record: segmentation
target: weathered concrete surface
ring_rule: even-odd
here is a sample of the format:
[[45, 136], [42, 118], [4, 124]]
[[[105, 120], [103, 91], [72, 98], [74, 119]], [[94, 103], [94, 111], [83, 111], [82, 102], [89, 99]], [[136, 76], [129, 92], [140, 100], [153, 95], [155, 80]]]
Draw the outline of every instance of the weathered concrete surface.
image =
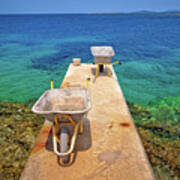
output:
[[89, 90], [91, 95], [92, 107], [85, 122], [84, 134], [79, 135], [76, 145], [73, 161], [69, 166], [65, 167], [58, 164], [58, 159], [52, 150], [50, 127], [52, 124], [46, 121], [40, 134], [37, 139], [35, 147], [21, 176], [21, 180], [85, 180], [89, 179], [94, 180], [152, 180], [154, 179], [153, 174], [137, 132], [130, 115], [114, 72], [111, 66], [109, 66], [112, 71], [112, 78], [105, 76], [98, 77], [94, 83], [94, 65], [90, 65], [82, 64], [81, 66], [75, 67], [71, 64], [66, 75], [62, 86], [83, 86], [85, 83], [87, 74], [91, 77], [91, 81], [89, 85]]

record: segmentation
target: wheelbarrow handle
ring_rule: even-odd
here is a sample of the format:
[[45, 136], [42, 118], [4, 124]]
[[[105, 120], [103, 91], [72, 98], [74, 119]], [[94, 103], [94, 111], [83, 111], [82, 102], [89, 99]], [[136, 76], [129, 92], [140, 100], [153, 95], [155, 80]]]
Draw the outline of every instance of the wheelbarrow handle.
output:
[[50, 88], [53, 89], [54, 89], [54, 81], [52, 79], [50, 82]]
[[89, 87], [90, 77], [87, 77], [86, 80], [85, 88], [88, 88]]
[[111, 64], [114, 65], [121, 63], [118, 61], [116, 61]]

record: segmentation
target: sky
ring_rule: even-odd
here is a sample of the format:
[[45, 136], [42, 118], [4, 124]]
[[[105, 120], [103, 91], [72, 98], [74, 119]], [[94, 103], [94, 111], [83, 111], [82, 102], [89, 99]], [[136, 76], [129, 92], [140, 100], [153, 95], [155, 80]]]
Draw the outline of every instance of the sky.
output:
[[106, 12], [104, 13], [113, 12], [132, 12], [144, 10], [155, 11], [178, 10], [180, 10], [180, 0], [0, 0], [0, 14], [8, 14], [41, 13], [101, 13]]

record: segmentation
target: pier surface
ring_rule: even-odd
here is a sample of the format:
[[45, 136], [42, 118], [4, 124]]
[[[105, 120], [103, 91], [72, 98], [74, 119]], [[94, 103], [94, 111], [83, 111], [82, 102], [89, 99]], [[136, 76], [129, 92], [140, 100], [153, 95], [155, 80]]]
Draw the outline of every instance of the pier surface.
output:
[[154, 180], [154, 177], [143, 147], [135, 127], [127, 106], [113, 69], [110, 65], [107, 67], [111, 68], [112, 76], [111, 78], [103, 74], [95, 79], [95, 65], [82, 64], [79, 66], [74, 66], [71, 64], [67, 72], [61, 87], [65, 87], [84, 86], [88, 75], [91, 79], [88, 90], [89, 89], [91, 97], [92, 108], [89, 112], [87, 117], [84, 121], [84, 133], [78, 136], [75, 148], [75, 151], [72, 158], [72, 163], [64, 167], [59, 161], [53, 150], [51, 139], [52, 134], [51, 129], [52, 124], [46, 120], [40, 133], [36, 141], [35, 146], [29, 158], [25, 168], [21, 176], [20, 180], [102, 180]]

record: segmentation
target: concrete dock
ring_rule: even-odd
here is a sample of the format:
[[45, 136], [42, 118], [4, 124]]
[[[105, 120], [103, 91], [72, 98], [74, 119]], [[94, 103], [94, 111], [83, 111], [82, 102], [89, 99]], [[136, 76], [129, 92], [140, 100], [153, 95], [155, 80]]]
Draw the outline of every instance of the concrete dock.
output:
[[39, 135], [38, 136], [33, 150], [29, 158], [25, 168], [21, 176], [20, 180], [86, 180], [88, 179], [93, 180], [154, 180], [154, 176], [143, 147], [135, 127], [127, 106], [112, 66], [108, 65], [112, 73], [112, 77], [106, 76], [106, 72], [95, 79], [95, 65], [86, 64], [82, 64], [79, 66], [73, 66], [72, 63], [69, 67], [61, 87], [85, 86], [87, 75], [91, 78], [89, 85], [89, 90], [91, 97], [92, 108], [89, 112], [87, 117], [84, 121], [84, 133], [78, 136], [73, 157], [72, 163], [66, 166], [61, 165], [57, 156], [53, 151], [51, 136], [52, 135], [51, 128], [52, 124], [46, 120]]

